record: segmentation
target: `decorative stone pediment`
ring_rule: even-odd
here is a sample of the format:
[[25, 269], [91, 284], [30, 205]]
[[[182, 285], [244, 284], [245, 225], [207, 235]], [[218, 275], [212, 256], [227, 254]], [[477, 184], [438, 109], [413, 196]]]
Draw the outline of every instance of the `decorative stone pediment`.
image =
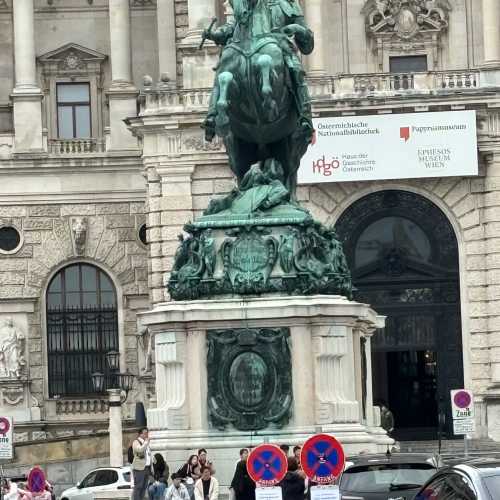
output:
[[448, 0], [368, 0], [362, 11], [365, 16], [367, 28], [368, 32], [374, 35], [381, 34], [396, 34], [399, 38], [409, 40], [419, 33], [428, 32], [440, 32], [448, 27], [448, 20], [451, 6]]
[[415, 54], [427, 55], [429, 69], [438, 69], [439, 65], [438, 59], [442, 36], [447, 30], [449, 23], [449, 14], [452, 9], [449, 0], [367, 0], [362, 10], [365, 19], [367, 33], [373, 43], [373, 51], [378, 57], [379, 69], [383, 71], [389, 71], [389, 56]]
[[85, 47], [79, 45], [75, 43], [69, 43], [53, 51], [46, 53], [38, 58], [44, 69], [53, 72], [55, 71], [61, 74], [68, 73], [75, 74], [93, 72], [100, 69], [101, 64], [107, 57], [106, 55]]

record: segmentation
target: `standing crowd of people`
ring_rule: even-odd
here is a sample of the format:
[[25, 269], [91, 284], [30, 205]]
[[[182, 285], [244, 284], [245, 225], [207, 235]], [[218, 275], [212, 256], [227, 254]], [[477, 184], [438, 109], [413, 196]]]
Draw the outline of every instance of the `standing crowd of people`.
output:
[[[152, 454], [149, 443], [148, 430], [142, 429], [132, 444], [129, 453], [129, 460], [132, 466], [134, 481], [133, 500], [142, 500], [147, 493], [150, 500], [218, 500], [219, 494], [219, 483], [215, 475], [215, 469], [213, 464], [208, 458], [207, 450], [201, 447], [196, 454], [190, 455], [185, 463], [169, 477], [169, 468], [161, 454]], [[295, 446], [291, 457], [288, 445], [279, 446], [288, 457], [288, 470], [284, 479], [280, 484], [283, 491], [283, 498], [287, 500], [305, 500], [308, 496], [308, 481], [301, 467], [300, 460], [301, 446]], [[230, 485], [232, 500], [255, 500], [255, 491], [256, 485], [248, 473], [247, 464], [249, 449], [245, 448], [240, 450], [240, 459], [236, 462], [233, 478]]]

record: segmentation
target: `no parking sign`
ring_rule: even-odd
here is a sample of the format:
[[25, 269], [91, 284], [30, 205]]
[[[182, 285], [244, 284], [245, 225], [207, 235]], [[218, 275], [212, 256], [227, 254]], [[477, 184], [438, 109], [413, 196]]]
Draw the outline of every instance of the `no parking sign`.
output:
[[301, 464], [305, 473], [311, 481], [321, 485], [333, 484], [343, 471], [345, 463], [345, 455], [341, 444], [332, 436], [325, 434], [317, 434], [306, 441], [302, 447], [301, 456]]
[[282, 481], [286, 474], [288, 466], [287, 456], [278, 446], [269, 444], [263, 444], [253, 449], [250, 453], [247, 460], [247, 470], [252, 480], [260, 486], [271, 487], [276, 485]]

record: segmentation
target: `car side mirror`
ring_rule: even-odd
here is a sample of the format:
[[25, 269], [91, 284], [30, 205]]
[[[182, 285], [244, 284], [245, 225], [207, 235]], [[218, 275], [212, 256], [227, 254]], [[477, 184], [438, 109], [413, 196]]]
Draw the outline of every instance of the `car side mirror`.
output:
[[79, 490], [80, 489], [82, 488], [82, 484], [81, 482], [77, 482], [76, 486]]

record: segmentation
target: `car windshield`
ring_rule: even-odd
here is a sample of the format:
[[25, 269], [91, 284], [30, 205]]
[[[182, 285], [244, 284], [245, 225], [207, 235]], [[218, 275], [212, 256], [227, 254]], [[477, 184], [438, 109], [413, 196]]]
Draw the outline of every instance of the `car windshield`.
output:
[[422, 485], [434, 474], [436, 470], [431, 464], [419, 463], [417, 464], [379, 464], [359, 466], [352, 467], [346, 470], [342, 476], [340, 486], [341, 490], [345, 491], [363, 493], [386, 492], [401, 489], [412, 489], [417, 488]]
[[484, 482], [492, 498], [499, 498], [500, 496], [500, 475], [494, 475], [496, 476], [492, 476], [484, 477]]

